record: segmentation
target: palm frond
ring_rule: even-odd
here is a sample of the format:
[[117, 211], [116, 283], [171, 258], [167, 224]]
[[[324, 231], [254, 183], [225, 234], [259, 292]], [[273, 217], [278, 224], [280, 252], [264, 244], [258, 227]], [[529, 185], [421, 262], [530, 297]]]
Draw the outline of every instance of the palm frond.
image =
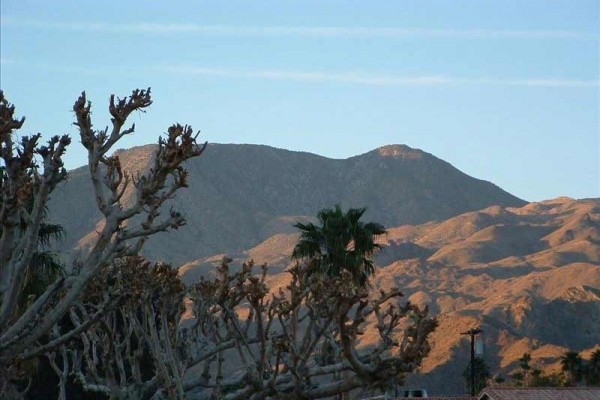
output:
[[386, 233], [385, 228], [380, 224], [374, 222], [364, 223], [360, 220], [366, 212], [366, 208], [351, 208], [345, 213], [338, 203], [332, 208], [325, 208], [318, 212], [317, 217], [320, 222], [320, 226], [311, 223], [305, 224], [299, 222], [293, 225], [300, 230], [300, 237], [292, 253], [292, 259], [298, 260], [308, 258], [317, 260], [321, 270], [331, 276], [339, 275], [344, 270], [348, 270], [352, 275], [355, 281], [362, 286], [367, 285], [369, 276], [374, 273], [374, 264], [370, 258], [381, 246], [375, 242], [376, 237]]
[[64, 267], [55, 253], [48, 251], [34, 252], [29, 268], [27, 270], [24, 285], [19, 302], [21, 307], [25, 306], [27, 302], [31, 298], [37, 298], [46, 290], [49, 285], [56, 281], [59, 277], [64, 275]]
[[43, 248], [49, 246], [52, 240], [57, 241], [61, 241], [64, 237], [65, 233], [64, 229], [61, 225], [57, 224], [42, 223], [40, 226], [40, 230], [38, 235], [38, 239], [39, 243]]

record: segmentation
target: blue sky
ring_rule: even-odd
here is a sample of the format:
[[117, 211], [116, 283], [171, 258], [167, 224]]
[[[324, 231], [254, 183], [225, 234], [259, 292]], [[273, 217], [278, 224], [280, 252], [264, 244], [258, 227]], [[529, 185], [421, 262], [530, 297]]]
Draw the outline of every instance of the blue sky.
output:
[[[187, 123], [202, 131], [202, 139], [220, 143], [260, 143], [293, 150], [308, 151], [334, 158], [347, 158], [386, 144], [401, 143], [428, 151], [472, 176], [491, 181], [521, 198], [533, 201], [565, 195], [577, 198], [600, 196], [599, 57], [600, 2], [580, 0], [308, 1], [104, 1], [100, 2], [3, 0], [1, 4], [0, 52], [1, 86], [20, 114], [28, 117], [23, 133], [73, 133], [71, 105], [84, 88], [95, 106], [95, 124], [100, 129], [109, 122], [105, 105], [110, 94], [125, 95], [135, 88], [152, 86], [155, 102], [146, 114], [134, 116], [138, 132], [120, 144], [125, 147], [153, 142], [173, 122]], [[73, 144], [65, 162], [70, 169], [85, 163], [85, 156], [79, 143]]]

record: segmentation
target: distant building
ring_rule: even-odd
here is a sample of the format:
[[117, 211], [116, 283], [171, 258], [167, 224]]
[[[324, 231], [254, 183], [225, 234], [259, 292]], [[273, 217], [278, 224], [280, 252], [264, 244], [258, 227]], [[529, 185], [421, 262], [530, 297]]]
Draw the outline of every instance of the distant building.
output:
[[483, 389], [478, 396], [478, 400], [600, 400], [600, 387], [594, 388], [587, 387], [559, 388], [519, 388], [493, 387]]
[[[500, 387], [490, 387], [482, 390], [477, 397], [470, 397], [468, 396], [460, 397], [434, 396], [432, 397], [422, 396], [428, 400], [600, 400], [600, 387], [586, 387], [544, 388], [540, 387], [530, 388]], [[416, 397], [398, 397], [383, 395], [362, 400], [412, 400]]]
[[[440, 397], [438, 396], [435, 396], [431, 397], [427, 397], [427, 400], [478, 400], [478, 398], [476, 397], [465, 396], [461, 397], [448, 397], [444, 396]], [[399, 397], [395, 398], [390, 398], [393, 400], [413, 400], [416, 398], [412, 397]]]

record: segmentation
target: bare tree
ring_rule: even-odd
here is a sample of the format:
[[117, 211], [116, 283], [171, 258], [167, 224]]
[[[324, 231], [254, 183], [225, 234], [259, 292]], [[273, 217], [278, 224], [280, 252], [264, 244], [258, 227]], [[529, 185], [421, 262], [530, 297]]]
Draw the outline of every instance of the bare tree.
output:
[[[45, 355], [59, 378], [59, 399], [66, 399], [67, 380], [75, 378], [85, 389], [121, 399], [180, 398], [264, 399], [268, 398], [309, 399], [323, 398], [362, 387], [382, 387], [416, 369], [429, 351], [427, 338], [437, 321], [427, 316], [427, 309], [400, 303], [400, 290], [370, 292], [370, 286], [357, 283], [348, 270], [335, 275], [313, 273], [315, 258], [291, 268], [287, 286], [274, 293], [267, 287], [267, 268], [255, 275], [252, 261], [244, 264], [238, 272], [230, 273], [229, 260], [225, 258], [214, 280], [202, 280], [186, 291], [174, 270], [165, 264], [151, 264], [137, 256], [148, 236], [184, 225], [183, 216], [172, 209], [162, 218], [162, 207], [186, 183], [187, 173], [181, 163], [204, 152], [206, 144], [198, 146], [191, 127], [174, 124], [160, 141], [153, 165], [146, 175], [132, 178], [123, 171], [118, 157], [107, 155], [118, 140], [134, 131], [134, 126], [124, 128], [127, 117], [134, 111], [143, 111], [152, 103], [149, 90], [135, 90], [127, 99], [110, 98], [111, 129], [94, 130], [91, 123], [91, 106], [83, 93], [73, 106], [81, 140], [88, 154], [88, 163], [96, 204], [105, 219], [95, 243], [70, 275], [58, 279], [20, 312], [14, 306], [24, 287], [23, 277], [30, 266], [48, 196], [67, 175], [61, 159], [70, 140], [67, 136], [51, 138], [47, 146], [37, 145], [41, 136], [23, 137], [19, 146], [14, 144], [14, 133], [25, 121], [14, 119], [14, 108], [1, 97], [0, 110], [1, 155], [5, 166], [2, 172], [1, 237], [0, 335], [0, 390], [18, 395], [9, 380], [18, 376], [20, 363]], [[358, 344], [361, 333], [370, 323], [376, 327], [380, 341], [362, 349]], [[193, 324], [180, 325], [186, 292], [192, 306]], [[124, 194], [129, 185], [134, 185], [134, 198], [125, 203]]]
[[59, 385], [61, 394], [65, 391], [67, 377], [72, 376], [87, 391], [102, 393], [114, 399], [146, 399], [158, 394], [171, 398], [183, 398], [185, 394], [182, 382], [185, 366], [184, 360], [181, 356], [181, 336], [179, 322], [183, 308], [184, 287], [177, 275], [177, 270], [163, 263], [153, 264], [136, 256], [118, 259], [90, 284], [83, 297], [69, 312], [70, 323], [76, 328], [84, 325], [98, 309], [97, 304], [102, 304], [108, 294], [114, 299], [110, 308], [92, 325], [48, 355], [53, 367], [60, 379]]
[[[323, 274], [309, 274], [310, 266], [297, 265], [289, 270], [290, 283], [276, 293], [270, 293], [266, 284], [267, 268], [263, 265], [262, 274], [254, 276], [252, 262], [244, 264], [239, 272], [230, 274], [228, 260], [224, 260], [216, 279], [211, 281], [202, 280], [192, 289], [191, 296], [194, 306], [195, 324], [184, 333], [188, 341], [185, 348], [192, 352], [188, 366], [198, 368], [184, 383], [186, 389], [201, 398], [246, 399], [284, 398], [295, 399], [314, 399], [328, 397], [362, 387], [384, 386], [393, 381], [400, 381], [405, 374], [415, 370], [429, 351], [427, 337], [437, 324], [435, 319], [427, 317], [427, 310], [408, 304], [400, 304], [398, 300], [402, 295], [400, 291], [372, 293], [354, 281], [351, 273], [344, 271], [338, 276], [327, 276]], [[376, 325], [380, 341], [370, 348], [359, 349], [356, 342], [369, 322]], [[231, 360], [237, 360], [241, 368], [236, 374], [226, 373], [226, 364], [231, 365]], [[329, 357], [323, 348], [329, 348], [339, 356]]]
[[[118, 259], [137, 255], [148, 237], [159, 232], [178, 228], [185, 224], [185, 218], [179, 213], [171, 209], [165, 217], [161, 215], [162, 207], [179, 189], [187, 186], [187, 171], [181, 166], [185, 160], [201, 155], [207, 145], [198, 146], [192, 127], [175, 124], [168, 129], [166, 137], [160, 138], [152, 167], [145, 175], [134, 177], [123, 172], [118, 156], [108, 155], [115, 144], [123, 137], [134, 132], [135, 126], [124, 128], [126, 121], [131, 113], [144, 110], [152, 104], [150, 89], [133, 91], [131, 95], [122, 99], [111, 96], [109, 104], [112, 126], [99, 130], [92, 128], [91, 105], [83, 92], [73, 106], [81, 141], [88, 154], [88, 166], [97, 206], [103, 216], [104, 224], [91, 250], [83, 259], [77, 273], [56, 280], [24, 310], [17, 312], [16, 305], [24, 286], [24, 280], [37, 244], [40, 227], [46, 205], [50, 194], [67, 175], [62, 158], [71, 140], [68, 136], [53, 136], [46, 145], [39, 145], [41, 135], [25, 136], [16, 144], [16, 131], [22, 127], [25, 118], [14, 118], [14, 107], [8, 103], [0, 90], [0, 156], [3, 162], [1, 179], [0, 216], [1, 227], [0, 248], [0, 325], [2, 329], [0, 337], [0, 374], [4, 380], [10, 377], [8, 373], [19, 361], [36, 357], [58, 348], [86, 330], [103, 315], [116, 293], [106, 293], [102, 302], [94, 305], [96, 310], [74, 328], [66, 331], [57, 328], [57, 324], [78, 304], [90, 283]], [[134, 199], [126, 204], [122, 198], [129, 185], [134, 185]]]
[[[121, 293], [118, 306], [106, 313], [99, 323], [88, 328], [80, 334], [76, 344], [63, 345], [53, 357], [62, 360], [55, 369], [60, 374], [76, 376], [86, 390], [104, 393], [118, 399], [180, 398], [201, 399], [315, 399], [328, 397], [362, 387], [379, 388], [394, 382], [401, 382], [405, 374], [415, 370], [429, 351], [427, 336], [436, 326], [436, 320], [427, 317], [427, 312], [412, 305], [399, 303], [400, 291], [372, 293], [354, 281], [350, 272], [331, 277], [321, 274], [310, 274], [308, 267], [298, 265], [290, 270], [290, 283], [275, 294], [266, 285], [267, 267], [257, 276], [252, 262], [245, 263], [237, 273], [230, 273], [229, 260], [225, 258], [215, 279], [201, 281], [188, 290], [194, 316], [192, 324], [180, 326], [184, 289], [174, 270], [163, 264], [152, 265], [138, 258], [129, 258], [110, 269], [106, 278], [97, 282], [101, 290], [92, 289], [93, 296], [104, 296], [108, 287], [114, 293]], [[375, 324], [380, 340], [367, 348], [358, 349], [357, 342], [367, 324]], [[71, 318], [75, 326], [80, 326], [94, 310], [88, 306], [71, 310]], [[58, 367], [69, 365], [70, 371], [66, 374]], [[154, 373], [144, 375], [143, 368]], [[97, 298], [89, 304], [102, 303]]]

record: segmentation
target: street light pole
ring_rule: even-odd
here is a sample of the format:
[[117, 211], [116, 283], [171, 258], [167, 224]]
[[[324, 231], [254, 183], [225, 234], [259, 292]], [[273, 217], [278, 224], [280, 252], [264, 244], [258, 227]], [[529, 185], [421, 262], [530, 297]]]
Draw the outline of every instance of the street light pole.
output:
[[475, 336], [478, 334], [484, 332], [479, 328], [475, 328], [469, 330], [465, 332], [461, 332], [462, 335], [469, 335], [470, 337], [471, 363], [470, 361], [471, 369], [471, 381], [470, 388], [471, 396], [474, 397], [476, 396], [475, 389]]

